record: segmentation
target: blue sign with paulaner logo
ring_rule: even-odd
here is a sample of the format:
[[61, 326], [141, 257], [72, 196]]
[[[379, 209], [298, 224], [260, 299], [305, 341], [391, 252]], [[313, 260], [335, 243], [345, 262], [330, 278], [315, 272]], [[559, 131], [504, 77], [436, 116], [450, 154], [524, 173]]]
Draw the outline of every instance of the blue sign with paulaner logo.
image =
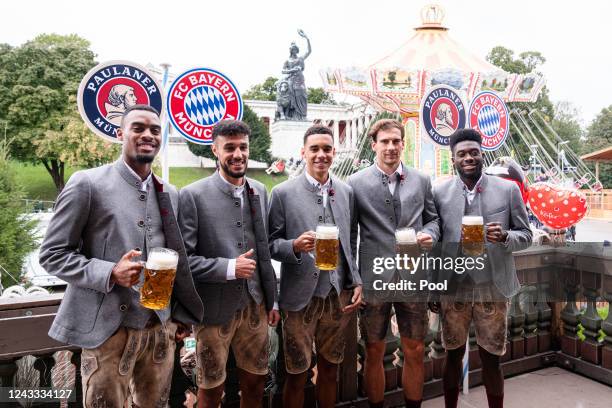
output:
[[466, 127], [466, 113], [465, 104], [463, 100], [455, 89], [446, 85], [433, 86], [422, 98], [420, 111], [422, 127], [424, 131], [431, 139], [435, 143], [441, 146], [448, 147], [450, 143], [450, 136], [455, 130]]
[[127, 61], [109, 61], [98, 65], [90, 70], [81, 81], [78, 92], [77, 101], [80, 114], [87, 125], [94, 133], [112, 142], [117, 142], [117, 130], [120, 126], [123, 115], [126, 109], [135, 104], [141, 104], [150, 105], [162, 115], [164, 99], [161, 88], [157, 81], [143, 66]]

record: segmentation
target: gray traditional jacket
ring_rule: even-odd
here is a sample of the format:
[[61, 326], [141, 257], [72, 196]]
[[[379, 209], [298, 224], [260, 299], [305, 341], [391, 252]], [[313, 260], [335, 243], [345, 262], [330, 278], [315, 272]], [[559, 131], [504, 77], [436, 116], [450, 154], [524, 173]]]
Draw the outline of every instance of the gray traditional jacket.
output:
[[396, 256], [395, 235], [396, 228], [411, 227], [417, 232], [421, 231], [431, 235], [435, 244], [438, 238], [438, 230], [437, 225], [438, 215], [434, 205], [430, 178], [415, 169], [402, 165], [403, 180], [400, 181], [398, 196], [394, 197], [389, 190], [387, 176], [373, 165], [358, 172], [349, 177], [348, 183], [353, 189], [355, 197], [355, 209], [353, 223], [352, 244], [353, 250], [357, 251], [357, 228], [359, 232], [359, 268], [364, 284], [364, 289], [371, 289], [372, 280], [381, 279], [388, 282], [394, 277], [395, 270], [386, 270], [380, 275], [372, 274], [374, 258], [380, 257], [387, 258]]
[[[491, 222], [499, 222], [503, 230], [508, 231], [508, 238], [505, 244], [495, 244], [487, 242], [485, 246], [487, 257], [486, 267], [490, 269], [491, 278], [499, 292], [508, 299], [519, 292], [520, 286], [516, 273], [512, 252], [528, 248], [532, 241], [532, 234], [529, 224], [527, 212], [517, 185], [510, 181], [483, 174], [475, 199], [480, 201], [474, 203], [478, 210], [469, 215], [479, 215], [483, 217], [484, 224]], [[456, 176], [435, 186], [433, 191], [436, 208], [440, 217], [438, 223], [441, 245], [442, 256], [457, 257], [461, 239], [462, 218], [466, 213], [466, 199], [464, 191], [464, 183]], [[438, 273], [438, 281], [456, 278], [452, 270], [443, 270]]]
[[[276, 297], [276, 280], [267, 243], [267, 194], [264, 185], [250, 178], [246, 178], [243, 199], [234, 197], [232, 186], [223, 180], [218, 171], [212, 175], [182, 188], [179, 195], [180, 216], [179, 221], [186, 248], [193, 277], [198, 292], [204, 304], [203, 324], [216, 325], [223, 324], [230, 320], [236, 312], [248, 305], [249, 297], [259, 304], [264, 302], [268, 311], [272, 310]], [[227, 279], [228, 262], [253, 248], [255, 255], [251, 258], [257, 261], [256, 271], [251, 279]]]
[[[109, 338], [140, 305], [134, 302], [134, 289], [109, 284], [112, 269], [124, 254], [133, 249], [143, 249], [151, 242], [153, 225], [161, 220], [166, 247], [179, 252], [179, 260], [173, 292], [171, 314], [174, 319], [189, 324], [201, 321], [203, 312], [202, 304], [194, 288], [182, 239], [175, 216], [178, 202], [178, 195], [176, 189], [153, 175], [153, 188], [145, 192], [140, 190], [142, 181], [132, 173], [123, 160], [119, 159], [113, 164], [76, 172], [69, 180], [56, 202], [55, 211], [40, 250], [40, 262], [47, 272], [66, 281], [68, 285], [56, 317], [48, 335], [58, 341], [86, 348], [95, 348]], [[158, 214], [147, 213], [149, 200], [157, 200]], [[162, 320], [168, 317], [160, 314]]]
[[[328, 197], [329, 217], [326, 221], [334, 221], [339, 229], [340, 250], [339, 267], [333, 271], [319, 271], [315, 266], [314, 258], [305, 253], [295, 254], [293, 250], [293, 241], [303, 233], [310, 230], [315, 231], [318, 223], [324, 221], [322, 217], [323, 212], [322, 197], [317, 194], [317, 190], [303, 174], [297, 178], [283, 182], [272, 190], [269, 213], [269, 244], [272, 257], [281, 263], [281, 275], [279, 305], [282, 310], [297, 311], [305, 307], [313, 296], [318, 285], [329, 283], [339, 294], [342, 289], [351, 288], [361, 284], [361, 279], [356, 268], [350, 245], [351, 221], [353, 205], [353, 193], [350, 186], [331, 175], [331, 184], [334, 194]], [[330, 281], [318, 283], [323, 279]]]

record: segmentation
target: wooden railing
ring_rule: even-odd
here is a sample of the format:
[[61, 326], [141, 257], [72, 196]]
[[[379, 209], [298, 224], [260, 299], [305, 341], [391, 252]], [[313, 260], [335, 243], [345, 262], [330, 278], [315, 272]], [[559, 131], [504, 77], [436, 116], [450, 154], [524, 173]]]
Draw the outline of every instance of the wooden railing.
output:
[[[31, 386], [31, 380], [20, 383], [17, 378], [18, 362], [26, 356], [34, 356], [33, 368], [37, 373], [38, 380], [37, 387], [67, 387], [75, 390], [75, 402], [67, 405], [71, 407], [80, 407], [82, 397], [80, 383], [80, 369], [71, 369], [64, 364], [63, 370], [68, 369], [70, 379], [59, 384], [59, 380], [52, 381], [52, 370], [58, 361], [68, 358], [74, 367], [80, 367], [80, 349], [73, 348], [49, 338], [47, 333], [56, 314], [63, 295], [58, 294], [7, 299], [0, 300], [0, 380], [2, 387], [19, 386], [25, 388]], [[0, 403], [1, 407], [21, 407], [16, 403], [5, 403]], [[32, 407], [58, 406], [56, 404], [32, 404]], [[61, 372], [56, 378], [65, 377], [65, 373]], [[69, 350], [73, 353], [64, 353]], [[75, 382], [78, 386], [74, 387]]]
[[585, 194], [588, 208], [589, 208], [588, 217], [595, 218], [608, 219], [612, 219], [612, 190], [606, 189], [599, 192], [595, 192], [590, 190], [581, 190], [582, 193]]
[[[567, 248], [535, 247], [515, 254], [518, 275], [522, 285], [521, 292], [512, 299], [508, 320], [509, 333], [506, 354], [502, 357], [504, 376], [511, 376], [554, 365], [576, 372], [612, 386], [612, 312], [603, 320], [597, 312], [596, 305], [609, 305], [612, 300], [612, 256], [600, 247], [597, 253]], [[13, 386], [19, 360], [25, 356], [34, 356], [41, 386], [51, 386], [51, 368], [54, 364], [54, 352], [71, 349], [54, 341], [46, 335], [61, 300], [61, 294], [36, 298], [0, 301], [0, 378], [3, 386]], [[344, 361], [339, 370], [337, 407], [366, 407], [367, 403], [362, 384], [364, 344], [358, 337], [356, 316], [346, 329], [347, 342]], [[424, 397], [428, 399], [442, 394], [442, 366], [445, 356], [440, 337], [440, 325], [438, 321], [431, 329], [426, 344]], [[386, 338], [387, 346], [385, 355], [386, 399], [389, 405], [401, 405], [403, 401], [401, 390], [401, 357], [398, 337], [390, 330]], [[276, 330], [279, 337], [278, 358], [271, 368], [273, 383], [265, 397], [264, 407], [281, 407], [282, 387], [285, 375], [282, 347], [282, 327]], [[237, 407], [239, 402], [236, 365], [229, 359], [224, 406]], [[470, 386], [482, 384], [481, 366], [474, 336], [470, 333]], [[73, 379], [78, 398], [68, 406], [81, 406], [79, 370], [74, 370]], [[310, 379], [306, 387], [305, 407], [314, 406], [314, 387]], [[80, 355], [77, 349], [70, 359], [75, 366], [79, 366]]]

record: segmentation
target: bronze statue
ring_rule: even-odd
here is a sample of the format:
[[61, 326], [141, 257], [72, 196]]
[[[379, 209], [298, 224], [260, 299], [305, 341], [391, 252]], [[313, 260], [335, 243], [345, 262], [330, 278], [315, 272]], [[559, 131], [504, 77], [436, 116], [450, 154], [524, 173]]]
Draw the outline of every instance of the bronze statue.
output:
[[290, 55], [287, 61], [284, 63], [282, 72], [285, 76], [277, 83], [277, 107], [276, 120], [306, 120], [307, 114], [307, 90], [305, 83], [303, 72], [305, 67], [304, 60], [310, 55], [311, 51], [310, 40], [301, 29], [297, 31], [301, 37], [305, 38], [307, 43], [307, 51], [303, 56], [299, 56], [299, 47], [293, 42], [290, 47]]

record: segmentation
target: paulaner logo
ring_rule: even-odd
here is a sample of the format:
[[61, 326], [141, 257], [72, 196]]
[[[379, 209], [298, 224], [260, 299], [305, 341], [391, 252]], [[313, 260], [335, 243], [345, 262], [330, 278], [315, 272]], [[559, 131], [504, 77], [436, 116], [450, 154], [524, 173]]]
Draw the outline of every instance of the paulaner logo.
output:
[[163, 110], [163, 98], [160, 86], [152, 75], [148, 73], [144, 67], [128, 61], [109, 61], [98, 65], [92, 69], [85, 75], [80, 84], [77, 97], [77, 101], [80, 114], [87, 125], [93, 132], [102, 137], [113, 142], [118, 142], [116, 133], [124, 113], [131, 105], [142, 104], [153, 106], [161, 114]]
[[445, 85], [439, 85], [431, 88], [429, 92], [423, 97], [421, 105], [421, 116], [423, 129], [436, 144], [444, 146], [449, 146], [450, 140], [450, 136], [455, 130], [466, 127], [466, 113], [463, 100], [459, 95], [455, 89]]

